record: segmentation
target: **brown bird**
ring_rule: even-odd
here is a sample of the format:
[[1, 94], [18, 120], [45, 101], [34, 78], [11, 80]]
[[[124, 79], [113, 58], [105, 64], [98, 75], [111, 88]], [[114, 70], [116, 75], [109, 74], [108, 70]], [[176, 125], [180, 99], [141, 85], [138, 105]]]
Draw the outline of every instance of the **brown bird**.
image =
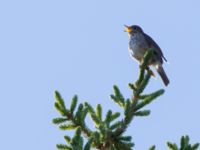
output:
[[150, 48], [154, 50], [154, 53], [151, 59], [150, 60], [148, 65], [151, 66], [151, 65], [155, 67], [157, 71], [165, 85], [166, 87], [169, 83], [169, 80], [162, 66], [163, 62], [163, 60], [167, 61], [163, 54], [161, 49], [160, 48], [156, 43], [150, 36], [143, 32], [142, 28], [137, 25], [135, 25], [129, 26], [125, 25], [125, 32], [127, 32], [129, 36], [129, 52], [132, 58], [134, 58], [140, 63], [141, 63], [145, 53], [146, 53], [146, 51], [150, 49]]

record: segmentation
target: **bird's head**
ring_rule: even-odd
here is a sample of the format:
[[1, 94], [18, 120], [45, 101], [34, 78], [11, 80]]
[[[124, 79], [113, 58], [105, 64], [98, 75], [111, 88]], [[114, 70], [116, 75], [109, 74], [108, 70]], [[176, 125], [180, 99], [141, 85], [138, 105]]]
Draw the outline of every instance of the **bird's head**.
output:
[[139, 33], [143, 33], [143, 32], [142, 28], [137, 25], [133, 25], [131, 26], [123, 25], [125, 26], [125, 30], [124, 31], [130, 34]]

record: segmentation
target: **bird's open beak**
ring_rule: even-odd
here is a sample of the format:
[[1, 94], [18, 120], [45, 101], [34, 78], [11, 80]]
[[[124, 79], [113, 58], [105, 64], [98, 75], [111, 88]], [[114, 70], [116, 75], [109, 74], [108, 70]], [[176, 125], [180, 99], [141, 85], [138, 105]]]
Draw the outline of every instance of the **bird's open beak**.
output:
[[124, 24], [125, 28], [124, 32], [126, 32], [130, 33], [134, 30], [129, 26], [125, 25]]

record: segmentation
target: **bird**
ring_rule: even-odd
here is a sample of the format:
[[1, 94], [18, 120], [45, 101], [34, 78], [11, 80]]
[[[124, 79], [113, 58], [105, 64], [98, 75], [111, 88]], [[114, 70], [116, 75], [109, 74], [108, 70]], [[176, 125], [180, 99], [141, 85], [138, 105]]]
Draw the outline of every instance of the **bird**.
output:
[[158, 45], [150, 36], [145, 33], [141, 27], [137, 25], [133, 25], [129, 26], [127, 25], [123, 25], [125, 26], [125, 30], [124, 31], [128, 33], [129, 41], [128, 49], [129, 49], [130, 56], [135, 59], [141, 64], [145, 54], [148, 50], [153, 49], [153, 55], [150, 59], [148, 65], [148, 69], [150, 65], [151, 66], [155, 67], [156, 70], [160, 76], [165, 86], [167, 86], [169, 83], [170, 82], [163, 68], [163, 60], [167, 62], [167, 59], [165, 58], [161, 49]]

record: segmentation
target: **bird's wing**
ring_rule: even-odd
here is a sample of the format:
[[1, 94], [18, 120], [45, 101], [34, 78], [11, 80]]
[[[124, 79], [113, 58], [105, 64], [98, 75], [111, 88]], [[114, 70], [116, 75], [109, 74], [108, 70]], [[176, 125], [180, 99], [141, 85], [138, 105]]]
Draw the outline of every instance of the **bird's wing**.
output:
[[148, 35], [144, 33], [148, 44], [149, 44], [150, 47], [154, 48], [158, 55], [158, 56], [162, 58], [167, 62], [167, 60], [164, 56], [161, 49], [153, 39]]

